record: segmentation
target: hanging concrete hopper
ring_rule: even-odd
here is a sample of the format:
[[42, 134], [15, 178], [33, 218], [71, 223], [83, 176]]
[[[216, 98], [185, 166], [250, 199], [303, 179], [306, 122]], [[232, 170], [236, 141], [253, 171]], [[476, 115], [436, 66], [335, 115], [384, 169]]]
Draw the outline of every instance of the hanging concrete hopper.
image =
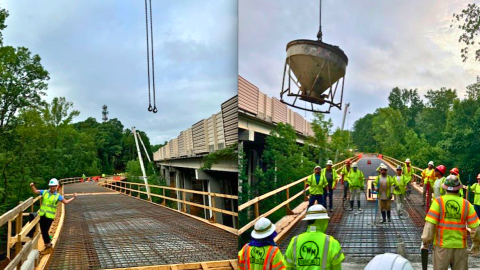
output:
[[295, 40], [287, 44], [287, 60], [289, 67], [297, 79], [300, 86], [300, 99], [306, 101], [318, 104], [324, 104], [328, 94], [326, 91], [333, 87], [337, 82], [345, 76], [348, 59], [342, 50], [338, 47], [327, 44], [320, 41], [306, 40]]

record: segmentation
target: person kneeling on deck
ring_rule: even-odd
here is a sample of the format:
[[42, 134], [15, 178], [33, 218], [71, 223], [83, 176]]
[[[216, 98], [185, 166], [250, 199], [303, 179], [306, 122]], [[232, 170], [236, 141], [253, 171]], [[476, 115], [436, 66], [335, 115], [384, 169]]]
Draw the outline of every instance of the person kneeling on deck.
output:
[[354, 202], [355, 198], [357, 200], [358, 212], [362, 212], [363, 211], [360, 206], [360, 198], [362, 191], [364, 188], [364, 183], [365, 179], [364, 175], [362, 171], [358, 170], [358, 165], [355, 161], [352, 165], [353, 170], [348, 174], [349, 187], [350, 191], [350, 207], [347, 211], [352, 211], [353, 209]]
[[323, 193], [324, 189], [328, 184], [326, 180], [326, 179], [321, 177], [321, 170], [322, 170], [320, 166], [316, 166], [314, 170], [314, 174], [310, 175], [307, 180], [306, 183], [306, 187], [310, 187], [309, 190], [310, 195], [309, 199], [309, 203], [308, 207], [309, 207], [315, 204], [315, 200], [319, 204], [324, 205], [324, 200]]
[[403, 213], [403, 205], [405, 197], [406, 190], [406, 186], [407, 186], [411, 179], [410, 177], [410, 179], [403, 174], [402, 173], [402, 168], [401, 166], [397, 166], [396, 170], [397, 174], [394, 178], [395, 182], [394, 181], [395, 186], [394, 191], [396, 202], [398, 215], [401, 216]]
[[329, 203], [328, 205], [330, 212], [333, 212], [333, 191], [336, 187], [336, 185], [338, 181], [338, 175], [336, 171], [332, 168], [333, 164], [332, 160], [328, 160], [326, 165], [326, 169], [322, 171], [321, 176], [322, 180], [321, 181], [327, 182], [327, 186], [324, 189], [324, 203], [326, 208], [327, 206], [327, 198], [329, 199]]
[[331, 236], [325, 234], [328, 224], [329, 217], [326, 209], [321, 205], [315, 205], [307, 209], [306, 216], [303, 220], [308, 222], [308, 226], [306, 232], [294, 237], [290, 242], [285, 253], [285, 264], [288, 269], [294, 269], [301, 270], [312, 269], [341, 270], [341, 263], [345, 258], [344, 254], [342, 253], [340, 243]]
[[374, 182], [375, 190], [378, 191], [377, 196], [379, 196], [382, 219], [381, 223], [386, 223], [386, 215], [388, 218], [388, 222], [391, 222], [391, 201], [392, 197], [391, 188], [395, 185], [395, 181], [393, 177], [387, 175], [387, 168], [385, 164], [381, 168], [381, 175], [377, 176]]
[[254, 229], [251, 234], [253, 239], [240, 250], [238, 254], [239, 269], [244, 270], [280, 270], [285, 269], [284, 258], [281, 251], [277, 246], [274, 239], [277, 235], [274, 224], [269, 219], [262, 217], [255, 224]]
[[69, 203], [75, 199], [78, 194], [74, 193], [74, 198], [66, 199], [61, 195], [57, 192], [58, 185], [58, 179], [52, 178], [49, 182], [49, 190], [37, 190], [34, 183], [30, 184], [32, 191], [36, 194], [40, 194], [42, 197], [42, 203], [40, 207], [39, 213], [40, 217], [40, 227], [43, 240], [45, 244], [45, 250], [46, 250], [52, 247], [51, 240], [49, 234], [49, 230], [53, 221], [54, 221], [58, 202], [61, 202], [65, 204]]
[[447, 270], [450, 265], [452, 270], [459, 270], [468, 269], [467, 230], [467, 225], [471, 230], [471, 238], [473, 242], [471, 251], [475, 254], [479, 254], [480, 250], [480, 233], [478, 229], [480, 221], [472, 205], [466, 200], [458, 196], [458, 192], [462, 186], [456, 176], [450, 175], [445, 180], [443, 187], [446, 191], [446, 195], [436, 198], [433, 202], [425, 218], [426, 221], [422, 236], [422, 249], [427, 249], [429, 244], [434, 240], [433, 259], [433, 267], [437, 270]]

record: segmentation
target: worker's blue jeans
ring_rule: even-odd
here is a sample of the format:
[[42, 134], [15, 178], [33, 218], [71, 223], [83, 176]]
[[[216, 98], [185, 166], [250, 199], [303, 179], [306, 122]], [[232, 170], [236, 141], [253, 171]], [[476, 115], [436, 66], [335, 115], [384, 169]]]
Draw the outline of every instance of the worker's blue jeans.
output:
[[476, 212], [477, 216], [479, 216], [480, 218], [480, 205], [474, 205], [474, 208]]
[[316, 203], [323, 205], [325, 207], [323, 194], [319, 195], [312, 195], [314, 194], [310, 195], [308, 209], [311, 205], [312, 207], [315, 203], [316, 200], [318, 202]]
[[326, 208], [327, 202], [327, 197], [329, 200], [329, 204], [328, 202], [329, 209], [332, 209], [333, 207], [333, 189], [330, 187], [328, 192], [326, 188], [324, 190], [324, 200], [323, 198], [325, 206]]

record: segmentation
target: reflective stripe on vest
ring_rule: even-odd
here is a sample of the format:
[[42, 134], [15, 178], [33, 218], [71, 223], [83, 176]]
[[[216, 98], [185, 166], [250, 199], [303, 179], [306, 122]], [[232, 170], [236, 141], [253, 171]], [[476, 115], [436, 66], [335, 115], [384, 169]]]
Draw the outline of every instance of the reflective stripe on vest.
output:
[[[326, 269], [326, 265], [328, 258], [329, 242], [330, 236], [326, 234], [325, 241], [323, 254], [322, 261], [322, 268], [320, 269], [324, 270]], [[297, 261], [296, 256], [297, 250], [296, 248], [297, 244], [298, 236], [295, 236], [293, 246], [293, 257], [294, 269], [298, 268], [297, 267]]]
[[[271, 268], [274, 257], [279, 250], [279, 248], [274, 246], [270, 246], [267, 252], [263, 266], [263, 270], [270, 270]], [[244, 263], [240, 263], [239, 266], [247, 270], [251, 269], [250, 260], [250, 253], [251, 249], [248, 243], [244, 246], [243, 253], [243, 259]], [[279, 269], [283, 267], [283, 266], [282, 262], [278, 267], [272, 269]]]
[[[445, 197], [441, 197], [436, 199], [439, 206], [440, 213], [439, 214], [439, 222], [437, 225], [436, 239], [435, 244], [438, 246], [443, 247], [446, 245], [444, 240], [451, 241], [455, 241], [455, 239], [451, 239], [451, 233], [448, 238], [449, 239], [445, 239], [444, 232], [453, 232], [461, 234], [462, 242], [463, 247], [466, 247], [467, 236], [466, 223], [468, 219], [468, 213], [469, 209], [467, 201], [463, 200], [460, 211], [460, 221], [450, 221], [446, 220]], [[434, 213], [430, 213], [430, 215], [435, 215]]]
[[245, 269], [248, 270], [250, 269], [250, 261], [248, 256], [250, 247], [249, 244], [246, 244], [244, 248], [244, 252], [243, 256], [245, 263]]
[[42, 196], [42, 203], [40, 207], [39, 214], [40, 216], [44, 216], [48, 218], [53, 219], [55, 218], [56, 210], [58, 202], [58, 199], [60, 195], [59, 193], [49, 196], [50, 195], [49, 191], [44, 191], [43, 195]]

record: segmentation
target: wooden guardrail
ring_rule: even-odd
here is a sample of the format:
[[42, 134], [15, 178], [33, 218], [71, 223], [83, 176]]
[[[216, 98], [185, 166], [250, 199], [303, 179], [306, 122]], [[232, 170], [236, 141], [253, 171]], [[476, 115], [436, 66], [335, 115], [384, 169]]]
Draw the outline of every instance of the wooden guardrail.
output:
[[[7, 259], [11, 261], [5, 268], [6, 270], [15, 269], [19, 269], [30, 253], [34, 249], [38, 250], [38, 242], [41, 236], [39, 221], [41, 217], [37, 214], [35, 218], [25, 223], [23, 218], [33, 213], [38, 213], [42, 199], [40, 195], [35, 197], [31, 197], [24, 201], [9, 211], [0, 216], [0, 227], [7, 225], [7, 240], [6, 245]], [[60, 179], [59, 182], [61, 186], [68, 184], [81, 182], [82, 177], [76, 177], [72, 178], [68, 178]], [[60, 203], [56, 218], [63, 221], [63, 207]], [[59, 188], [59, 192], [63, 195], [63, 188]], [[33, 234], [31, 238], [27, 235], [33, 231]], [[54, 234], [58, 237], [59, 231]], [[58, 227], [62, 227], [60, 223]]]
[[[150, 196], [163, 199], [162, 205], [165, 206], [167, 200], [183, 204], [182, 205], [182, 212], [187, 213], [187, 205], [193, 206], [209, 210], [215, 212], [229, 215], [234, 217], [238, 217], [238, 213], [216, 207], [215, 198], [224, 198], [238, 201], [238, 196], [225, 194], [207, 192], [164, 186], [152, 185], [148, 184], [149, 189], [155, 188], [162, 189], [161, 194], [155, 194], [150, 191]], [[146, 187], [146, 184], [142, 183], [108, 180], [108, 179], [100, 184], [107, 188], [120, 192], [124, 194], [133, 196], [132, 192], [137, 193], [137, 198], [140, 198], [140, 194], [148, 195], [146, 191], [142, 191], [142, 187]], [[193, 194], [206, 195], [210, 197], [210, 205], [200, 204], [188, 201], [187, 198], [187, 194]], [[176, 196], [173, 198], [166, 195], [166, 190], [175, 191]], [[213, 222], [217, 221], [214, 213], [211, 218]], [[177, 194], [183, 194], [180, 196]]]
[[[305, 188], [308, 177], [307, 176], [293, 182], [250, 200], [239, 206], [238, 210], [239, 214], [242, 211], [246, 211], [248, 207], [254, 205], [254, 219], [239, 229], [239, 235], [243, 234], [246, 231], [253, 227], [256, 222], [262, 217], [267, 217], [282, 208], [286, 207], [287, 214], [293, 214], [293, 213], [290, 207], [290, 203], [297, 198], [303, 195], [306, 200], [306, 192], [309, 188]], [[286, 200], [273, 208], [262, 214], [260, 214], [260, 202], [272, 196], [284, 191], [286, 192]], [[290, 197], [289, 189], [300, 184], [303, 183], [303, 189], [299, 192]], [[346, 160], [340, 162], [333, 165], [332, 168], [338, 172], [342, 170], [345, 165]], [[361, 158], [361, 154], [359, 155], [348, 159], [352, 161], [352, 162], [356, 162]]]

